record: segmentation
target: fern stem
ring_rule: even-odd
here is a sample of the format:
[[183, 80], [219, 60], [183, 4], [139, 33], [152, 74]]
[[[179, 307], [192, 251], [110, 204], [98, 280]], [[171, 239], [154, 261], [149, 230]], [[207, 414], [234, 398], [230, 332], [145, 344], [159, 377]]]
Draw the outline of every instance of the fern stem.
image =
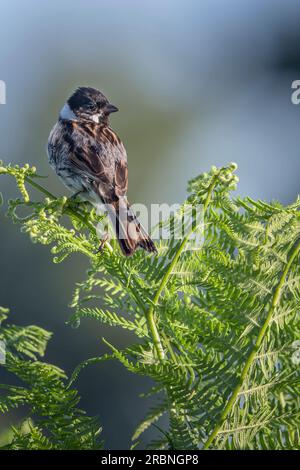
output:
[[158, 357], [161, 362], [164, 359], [165, 355], [164, 351], [160, 337], [156, 324], [153, 312], [152, 313], [151, 311], [149, 316], [149, 312], [150, 311], [146, 312], [146, 318], [149, 332], [152, 338], [155, 349]]
[[33, 187], [42, 193], [46, 196], [53, 200], [57, 199], [56, 196], [51, 193], [43, 187], [30, 178], [26, 176], [25, 179], [26, 183], [27, 182]]
[[255, 343], [241, 373], [239, 381], [222, 413], [218, 422], [205, 443], [203, 449], [207, 450], [219, 432], [223, 424], [231, 410], [234, 404], [249, 370], [254, 360], [265, 335], [274, 312], [280, 300], [285, 281], [291, 267], [295, 259], [298, 255], [300, 251], [300, 239], [294, 245], [292, 249], [287, 263], [276, 288], [271, 302], [269, 311], [259, 333]]
[[178, 361], [176, 355], [173, 350], [171, 343], [168, 338], [166, 334], [163, 331], [162, 336], [163, 338], [167, 348], [174, 363], [178, 364]]
[[[147, 320], [149, 327], [155, 327], [155, 339], [156, 349], [158, 357], [161, 361], [164, 360], [164, 352], [163, 348], [156, 325], [154, 317], [154, 311], [158, 304], [160, 297], [170, 278], [172, 274], [173, 270], [183, 251], [188, 241], [193, 233], [194, 233], [198, 226], [192, 227], [188, 233], [183, 239], [181, 243], [161, 281], [152, 303], [146, 315]], [[203, 216], [204, 216], [211, 200], [212, 195], [213, 191], [218, 179], [218, 174], [213, 177], [213, 178], [208, 190], [205, 202], [203, 206]]]

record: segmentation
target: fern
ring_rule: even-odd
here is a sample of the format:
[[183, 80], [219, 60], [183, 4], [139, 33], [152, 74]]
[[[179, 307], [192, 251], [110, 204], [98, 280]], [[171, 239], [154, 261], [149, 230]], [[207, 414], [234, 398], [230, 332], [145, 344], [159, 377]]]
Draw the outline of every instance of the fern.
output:
[[46, 345], [51, 336], [49, 332], [35, 326], [23, 327], [12, 325], [1, 325], [7, 316], [7, 309], [0, 308], [0, 338], [5, 345], [6, 359], [4, 367], [21, 381], [23, 385], [10, 385], [0, 384], [0, 413], [5, 413], [13, 409], [26, 405], [30, 410], [29, 415], [21, 424], [10, 429], [8, 441], [0, 447], [4, 449], [98, 449], [102, 447], [99, 424], [97, 419], [86, 416], [84, 412], [77, 407], [79, 400], [78, 393], [67, 386], [67, 378], [63, 371], [53, 365], [38, 361], [38, 357], [44, 355]]
[[[8, 214], [34, 241], [51, 245], [57, 263], [76, 251], [89, 258], [91, 264], [85, 280], [76, 285], [72, 302], [75, 311], [69, 322], [79, 324], [86, 316], [105, 324], [130, 330], [137, 336], [137, 342], [122, 351], [106, 342], [111, 352], [101, 357], [88, 360], [74, 371], [73, 382], [84, 365], [110, 359], [119, 360], [130, 372], [152, 378], [156, 385], [149, 393], [157, 396], [157, 405], [147, 413], [145, 420], [137, 428], [132, 438], [138, 439], [144, 430], [153, 425], [164, 415], [169, 416], [169, 429], [160, 431], [160, 438], [150, 445], [156, 448], [194, 449], [299, 449], [299, 322], [300, 278], [299, 263], [300, 241], [299, 197], [294, 203], [284, 207], [278, 202], [255, 201], [250, 198], [232, 197], [231, 191], [235, 189], [238, 179], [235, 175], [236, 164], [218, 169], [213, 167], [210, 172], [193, 179], [188, 186], [189, 195], [179, 212], [188, 207], [203, 207], [204, 223], [190, 225], [187, 235], [178, 240], [175, 236], [177, 215], [164, 223], [170, 228], [169, 240], [159, 242], [157, 258], [140, 251], [130, 258], [122, 258], [114, 241], [100, 253], [96, 253], [97, 241], [96, 231], [97, 215], [84, 203], [56, 198], [37, 183], [34, 169], [2, 166], [0, 172], [15, 178], [23, 198], [9, 202]], [[29, 198], [27, 187], [31, 185], [46, 195], [45, 201], [34, 201]], [[202, 235], [202, 247], [194, 249], [189, 244], [195, 234]], [[25, 208], [29, 213], [21, 218], [17, 213]], [[64, 215], [69, 217], [73, 227], [68, 229]]]

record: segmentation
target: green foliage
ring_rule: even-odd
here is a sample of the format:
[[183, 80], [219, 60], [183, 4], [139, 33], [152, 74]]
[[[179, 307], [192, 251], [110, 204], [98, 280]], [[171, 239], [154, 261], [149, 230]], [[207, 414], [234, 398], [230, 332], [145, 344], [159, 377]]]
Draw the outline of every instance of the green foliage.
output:
[[[130, 372], [152, 378], [156, 385], [149, 393], [157, 396], [157, 405], [150, 410], [134, 434], [134, 440], [164, 415], [169, 416], [169, 430], [161, 432], [161, 438], [151, 445], [156, 448], [164, 447], [180, 449], [299, 449], [299, 326], [300, 274], [299, 267], [300, 233], [299, 213], [300, 199], [286, 207], [277, 202], [268, 203], [233, 197], [230, 192], [236, 188], [235, 164], [222, 168], [215, 168], [191, 181], [188, 188], [189, 196], [181, 209], [202, 205], [205, 223], [191, 226], [187, 235], [179, 240], [175, 237], [176, 217], [171, 220], [169, 240], [159, 242], [158, 256], [149, 256], [140, 250], [131, 258], [122, 257], [114, 241], [100, 253], [96, 253], [97, 241], [95, 226], [97, 218], [92, 210], [90, 216], [86, 204], [57, 199], [42, 187], [38, 188], [33, 175], [25, 180], [46, 194], [48, 199], [39, 203], [27, 199], [22, 183], [23, 171], [4, 167], [6, 173], [16, 178], [24, 200], [11, 201], [8, 213], [34, 241], [52, 245], [55, 261], [60, 261], [76, 250], [90, 259], [91, 266], [84, 281], [77, 284], [72, 303], [75, 311], [70, 321], [78, 325], [82, 319], [89, 317], [99, 322], [133, 331], [137, 338], [136, 343], [122, 350], [107, 343], [110, 353], [98, 358], [93, 358], [77, 368], [72, 376], [74, 381], [84, 365], [109, 359], [118, 359]], [[202, 230], [203, 242], [201, 246], [190, 246], [191, 237]], [[17, 210], [26, 207], [30, 213], [23, 219], [17, 216]], [[68, 215], [74, 225], [71, 230], [67, 228], [63, 215]]]
[[7, 309], [0, 308], [0, 340], [5, 343], [6, 361], [0, 367], [4, 367], [19, 380], [22, 385], [10, 385], [0, 384], [0, 413], [5, 413], [16, 408], [25, 406], [29, 411], [29, 416], [19, 425], [11, 428], [0, 441], [0, 449], [97, 449], [101, 448], [100, 431], [97, 419], [88, 417], [78, 407], [79, 397], [76, 391], [68, 387], [67, 378], [63, 371], [53, 365], [38, 361], [38, 357], [44, 355], [47, 343], [51, 336], [49, 332], [35, 326], [21, 327], [9, 324], [1, 325], [7, 316]]

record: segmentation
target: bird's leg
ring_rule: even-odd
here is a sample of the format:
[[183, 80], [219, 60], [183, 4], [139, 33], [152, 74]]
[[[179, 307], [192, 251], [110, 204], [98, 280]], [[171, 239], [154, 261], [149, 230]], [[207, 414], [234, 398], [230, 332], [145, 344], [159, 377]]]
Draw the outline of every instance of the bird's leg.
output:
[[77, 199], [77, 197], [81, 195], [87, 194], [89, 193], [85, 190], [80, 190], [74, 193], [68, 198], [67, 203], [71, 209], [78, 211], [81, 215], [85, 217], [88, 216], [88, 211], [87, 213], [86, 205], [89, 201], [82, 198]]
[[77, 200], [77, 197], [81, 195], [87, 194], [87, 192], [84, 188], [83, 190], [80, 190], [74, 193], [68, 198], [68, 203], [69, 201], [70, 205], [74, 205], [76, 206], [83, 202], [85, 202], [85, 199], [83, 198], [79, 198], [81, 199]]
[[107, 231], [103, 233], [103, 238], [101, 240], [100, 245], [95, 254], [97, 254], [101, 252], [102, 252], [103, 248], [104, 248], [105, 244], [109, 239], [109, 235], [108, 231]]
[[84, 193], [85, 191], [80, 190], [71, 195], [69, 199], [71, 200], [75, 200], [79, 195]]

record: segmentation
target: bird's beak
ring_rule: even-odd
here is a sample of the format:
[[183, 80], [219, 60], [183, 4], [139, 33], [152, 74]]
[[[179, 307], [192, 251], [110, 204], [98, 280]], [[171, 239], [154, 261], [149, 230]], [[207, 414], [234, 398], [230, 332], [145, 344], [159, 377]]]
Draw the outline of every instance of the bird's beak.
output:
[[109, 103], [109, 105], [108, 103], [105, 107], [105, 113], [108, 114], [119, 111], [119, 109], [115, 106]]

